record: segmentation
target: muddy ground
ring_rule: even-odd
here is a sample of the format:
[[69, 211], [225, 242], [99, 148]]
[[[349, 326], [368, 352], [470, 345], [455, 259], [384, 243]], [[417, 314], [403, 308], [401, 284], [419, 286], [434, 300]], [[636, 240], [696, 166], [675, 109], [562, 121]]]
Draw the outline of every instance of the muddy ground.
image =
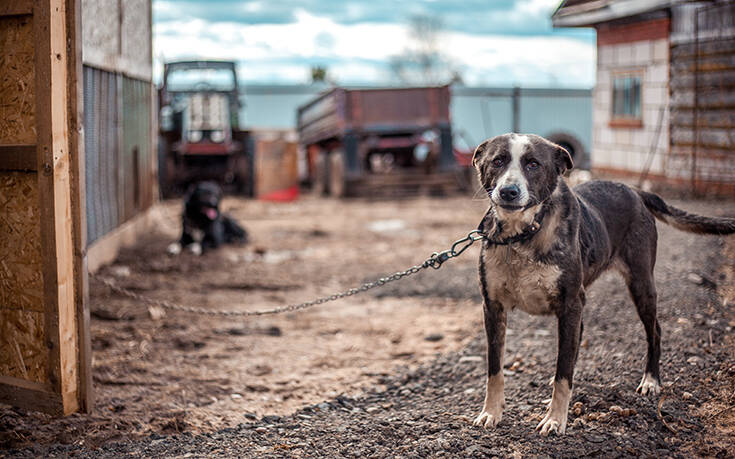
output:
[[[645, 337], [621, 279], [613, 273], [603, 276], [588, 293], [583, 346], [577, 367], [573, 403], [580, 402], [564, 438], [541, 439], [533, 430], [552, 391], [547, 383], [554, 370], [556, 330], [554, 320], [511, 313], [506, 348], [506, 412], [497, 431], [484, 431], [470, 425], [483, 400], [484, 350], [476, 273], [477, 247], [437, 271], [426, 272], [373, 292], [299, 313], [255, 319], [226, 319], [158, 311], [123, 298], [96, 282], [90, 282], [96, 406], [94, 413], [57, 419], [0, 407], [0, 456], [79, 455], [216, 456], [384, 456], [591, 455], [728, 456], [734, 449], [735, 409], [734, 275], [735, 243], [730, 239], [689, 235], [659, 224], [660, 240], [657, 270], [660, 319], [663, 331], [662, 372], [665, 390], [659, 398], [643, 398], [634, 392], [644, 367]], [[309, 299], [400, 270], [424, 260], [431, 252], [446, 248], [479, 222], [486, 202], [464, 198], [419, 198], [394, 202], [303, 200], [289, 205], [230, 199], [224, 205], [250, 230], [250, 245], [230, 247], [198, 257], [186, 253], [176, 258], [165, 255], [165, 248], [178, 232], [178, 203], [163, 205], [158, 228], [101, 273], [121, 285], [148, 296], [213, 309], [259, 309]], [[735, 202], [673, 201], [683, 208], [714, 215], [735, 215]]]

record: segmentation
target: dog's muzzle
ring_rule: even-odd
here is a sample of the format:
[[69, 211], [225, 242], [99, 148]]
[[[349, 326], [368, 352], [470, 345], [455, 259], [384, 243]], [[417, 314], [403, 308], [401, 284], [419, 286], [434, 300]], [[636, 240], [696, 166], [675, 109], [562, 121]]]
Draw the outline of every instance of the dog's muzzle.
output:
[[496, 195], [496, 204], [505, 210], [512, 211], [518, 211], [526, 208], [526, 206], [528, 199], [523, 199], [523, 193], [519, 186], [515, 184], [509, 184], [511, 185], [506, 185], [499, 189]]

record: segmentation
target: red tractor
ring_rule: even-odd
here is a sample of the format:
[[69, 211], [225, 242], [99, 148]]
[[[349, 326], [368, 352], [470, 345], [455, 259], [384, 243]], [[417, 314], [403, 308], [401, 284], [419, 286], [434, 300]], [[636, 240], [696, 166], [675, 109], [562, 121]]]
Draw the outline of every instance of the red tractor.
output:
[[240, 130], [238, 121], [240, 108], [239, 90], [235, 63], [228, 61], [178, 61], [165, 64], [162, 86], [159, 90], [160, 125], [159, 158], [159, 176], [161, 191], [165, 197], [180, 194], [190, 183], [202, 180], [210, 180], [218, 182], [224, 187], [249, 196], [253, 193], [253, 143], [248, 131]]

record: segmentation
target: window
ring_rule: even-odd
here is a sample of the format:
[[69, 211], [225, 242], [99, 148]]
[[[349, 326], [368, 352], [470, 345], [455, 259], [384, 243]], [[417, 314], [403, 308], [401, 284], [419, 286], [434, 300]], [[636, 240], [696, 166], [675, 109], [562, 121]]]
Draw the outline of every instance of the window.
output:
[[641, 77], [639, 74], [635, 75], [628, 74], [615, 76], [613, 81], [611, 126], [628, 127], [638, 127], [642, 126], [641, 113]]

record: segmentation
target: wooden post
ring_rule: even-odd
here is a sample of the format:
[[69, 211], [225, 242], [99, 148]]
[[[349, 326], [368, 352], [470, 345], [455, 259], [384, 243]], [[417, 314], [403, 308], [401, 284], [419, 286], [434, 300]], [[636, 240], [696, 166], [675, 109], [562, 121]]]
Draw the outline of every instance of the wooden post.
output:
[[80, 410], [89, 413], [92, 409], [94, 400], [92, 387], [90, 318], [88, 296], [87, 241], [84, 137], [83, 88], [81, 9], [81, 0], [72, 0], [67, 8], [68, 58], [68, 72], [70, 79], [68, 86], [68, 110], [70, 117], [70, 140], [72, 188], [71, 197], [72, 221], [74, 228], [74, 272], [76, 317], [78, 326], [79, 374], [79, 392]]

